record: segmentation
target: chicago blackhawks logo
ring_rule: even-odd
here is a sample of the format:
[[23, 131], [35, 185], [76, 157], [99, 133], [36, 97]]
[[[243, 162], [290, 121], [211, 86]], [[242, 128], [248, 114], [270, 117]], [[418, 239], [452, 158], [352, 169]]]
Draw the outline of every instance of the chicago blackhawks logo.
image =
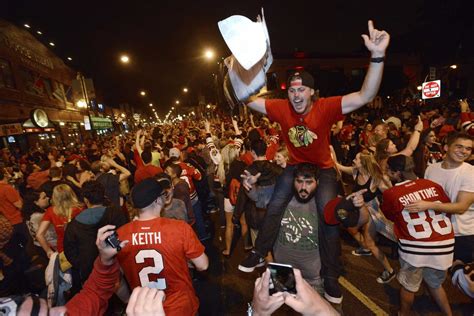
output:
[[292, 127], [288, 132], [288, 135], [291, 142], [294, 146], [298, 148], [303, 146], [306, 147], [310, 145], [313, 141], [314, 140], [318, 138], [318, 137], [315, 133], [311, 131], [305, 126], [294, 126], [296, 127]]

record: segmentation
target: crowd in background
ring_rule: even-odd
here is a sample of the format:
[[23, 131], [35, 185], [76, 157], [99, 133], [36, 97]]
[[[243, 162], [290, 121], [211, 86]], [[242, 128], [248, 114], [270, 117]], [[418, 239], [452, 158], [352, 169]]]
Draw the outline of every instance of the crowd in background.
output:
[[[264, 116], [243, 114], [239, 116], [223, 116], [211, 119], [187, 120], [134, 130], [128, 133], [97, 136], [74, 146], [32, 146], [28, 152], [22, 152], [17, 148], [3, 148], [0, 159], [0, 259], [0, 297], [17, 294], [32, 293], [43, 295], [51, 306], [63, 306], [83, 289], [92, 273], [99, 251], [96, 246], [97, 232], [105, 225], [120, 227], [140, 216], [139, 210], [130, 192], [142, 182], [152, 177], [160, 184], [164, 201], [160, 216], [189, 223], [201, 243], [213, 237], [210, 213], [218, 212], [216, 227], [223, 229], [222, 256], [232, 256], [232, 243], [235, 228], [240, 229], [245, 248], [252, 249], [262, 224], [277, 178], [287, 166], [288, 151], [282, 140], [280, 127]], [[388, 173], [392, 171], [389, 159], [397, 154], [413, 158], [415, 174], [424, 179], [426, 168], [442, 161], [446, 154], [446, 138], [453, 133], [463, 131], [471, 141], [474, 133], [474, 120], [466, 100], [435, 106], [410, 99], [381, 106], [377, 101], [350, 114], [332, 127], [330, 139], [337, 166], [340, 195], [346, 196], [365, 188], [374, 196], [364, 198], [370, 204], [372, 220], [347, 230], [360, 244], [354, 255], [374, 255], [384, 268], [377, 282], [386, 283], [391, 281], [397, 268], [391, 266], [383, 252], [377, 246], [377, 234], [395, 242], [393, 224], [380, 213], [379, 206], [381, 193], [392, 186]], [[285, 258], [277, 241], [273, 252], [267, 253], [267, 260]], [[127, 283], [124, 279], [122, 285], [115, 292], [124, 302], [128, 302]], [[322, 287], [314, 278], [306, 279], [317, 292]], [[108, 298], [101, 302], [103, 312], [107, 307]], [[474, 164], [472, 153], [464, 162]]]

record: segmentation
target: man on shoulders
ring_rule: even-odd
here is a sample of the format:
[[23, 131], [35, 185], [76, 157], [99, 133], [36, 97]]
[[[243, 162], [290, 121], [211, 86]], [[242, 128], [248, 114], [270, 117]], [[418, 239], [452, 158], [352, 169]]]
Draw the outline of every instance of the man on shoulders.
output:
[[[303, 71], [296, 71], [288, 77], [288, 99], [272, 100], [267, 100], [260, 98], [253, 99], [246, 105], [251, 109], [267, 115], [271, 121], [279, 123], [282, 129], [282, 137], [288, 147], [290, 158], [288, 165], [278, 180], [260, 233], [256, 241], [256, 249], [240, 264], [239, 269], [248, 271], [252, 271], [257, 265], [261, 264], [264, 256], [272, 247], [277, 235], [281, 215], [292, 196], [293, 172], [297, 163], [312, 163], [320, 168], [319, 184], [316, 194], [317, 211], [321, 215], [327, 202], [337, 196], [337, 177], [330, 151], [329, 136], [332, 125], [342, 118], [342, 115], [354, 111], [373, 100], [377, 94], [382, 78], [384, 65], [385, 51], [389, 43], [389, 35], [384, 31], [380, 31], [374, 28], [372, 21], [368, 21], [369, 35], [363, 35], [364, 42], [371, 55], [370, 64], [364, 82], [360, 91], [341, 96], [316, 99], [314, 79], [311, 75]], [[325, 281], [325, 297], [333, 303], [342, 303], [342, 294], [338, 281], [342, 268], [340, 260], [340, 244], [338, 227], [321, 223], [322, 233], [320, 243], [322, 266], [322, 275]]]

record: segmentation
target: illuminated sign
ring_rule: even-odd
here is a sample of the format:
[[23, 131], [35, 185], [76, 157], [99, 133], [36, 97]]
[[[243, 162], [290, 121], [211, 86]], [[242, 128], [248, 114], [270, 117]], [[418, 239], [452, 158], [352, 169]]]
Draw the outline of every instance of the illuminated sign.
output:
[[38, 127], [43, 128], [47, 127], [49, 124], [49, 120], [47, 114], [44, 110], [40, 109], [36, 109], [31, 112], [31, 119], [34, 125]]

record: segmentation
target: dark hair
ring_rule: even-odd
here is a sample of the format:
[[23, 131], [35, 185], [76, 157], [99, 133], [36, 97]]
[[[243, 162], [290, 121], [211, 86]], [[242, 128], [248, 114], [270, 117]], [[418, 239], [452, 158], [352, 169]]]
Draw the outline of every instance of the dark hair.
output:
[[141, 157], [144, 163], [147, 164], [151, 162], [152, 160], [152, 155], [151, 151], [146, 150], [141, 153]]
[[296, 168], [294, 172], [294, 176], [295, 178], [301, 176], [305, 178], [313, 178], [318, 181], [319, 175], [319, 170], [318, 166], [315, 165], [310, 163], [301, 163], [296, 166]]
[[79, 165], [82, 171], [91, 171], [91, 167], [90, 163], [83, 159], [79, 159], [81, 160], [78, 160]]
[[5, 176], [6, 172], [5, 168], [1, 167], [0, 168], [0, 180], [3, 180]]
[[470, 135], [464, 132], [451, 132], [453, 133], [449, 133], [446, 139], [446, 144], [449, 146], [454, 143], [457, 139], [462, 139], [473, 140], [473, 137]]
[[163, 189], [167, 189], [171, 188], [171, 177], [167, 174], [164, 172], [160, 173], [155, 176], [155, 179], [159, 182]]
[[82, 186], [81, 190], [83, 197], [87, 199], [91, 204], [104, 204], [105, 200], [105, 189], [103, 185], [99, 181], [95, 180], [89, 180], [91, 181], [86, 181]]
[[48, 160], [42, 160], [44, 161], [40, 161], [38, 165], [40, 167], [41, 171], [44, 171], [50, 168], [51, 166], [51, 162]]
[[44, 212], [44, 210], [42, 209], [37, 205], [34, 203], [40, 198], [40, 194], [41, 192], [29, 190], [23, 197], [23, 205], [21, 210], [24, 220], [29, 220], [32, 214], [39, 211], [40, 212]]
[[258, 139], [251, 142], [251, 150], [255, 152], [255, 153], [258, 157], [265, 156], [267, 148], [266, 142], [261, 139]]
[[57, 167], [51, 167], [49, 171], [49, 175], [51, 178], [55, 178], [60, 177], [62, 176], [62, 172], [61, 168]]
[[164, 167], [166, 168], [170, 167], [174, 174], [175, 173], [177, 177], [180, 177], [182, 172], [182, 169], [180, 165], [179, 164], [171, 163]]
[[63, 166], [63, 168], [62, 172], [65, 179], [67, 176], [71, 176], [72, 178], [76, 178], [77, 170], [78, 172], [77, 167], [71, 164], [67, 164]]

